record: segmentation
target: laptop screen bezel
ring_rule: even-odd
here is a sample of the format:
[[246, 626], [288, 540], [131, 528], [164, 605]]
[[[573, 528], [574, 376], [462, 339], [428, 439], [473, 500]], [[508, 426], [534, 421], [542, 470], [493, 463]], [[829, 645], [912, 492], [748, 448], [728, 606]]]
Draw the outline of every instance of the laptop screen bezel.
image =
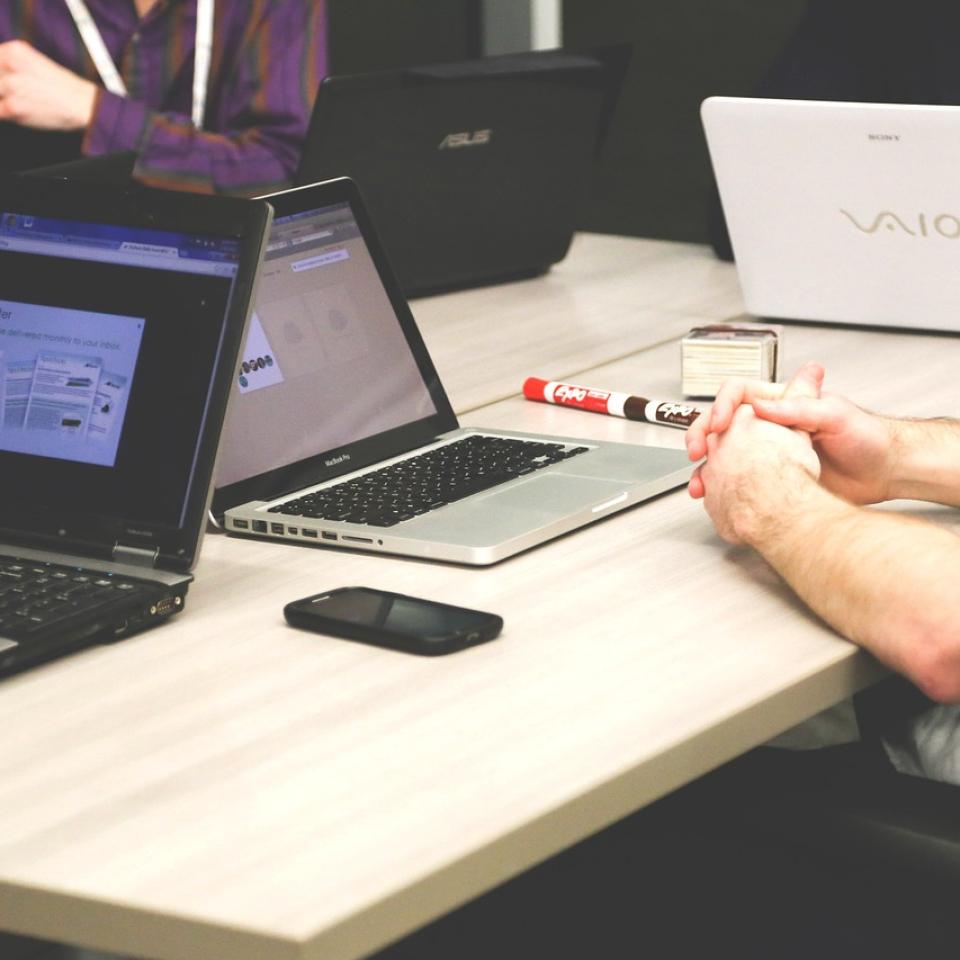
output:
[[[411, 311], [389, 264], [356, 184], [346, 177], [266, 195], [278, 218], [342, 203], [348, 203], [429, 395], [437, 412], [430, 416], [339, 447], [319, 451], [314, 455], [214, 490], [211, 510], [219, 520], [228, 509], [247, 502], [272, 500], [291, 492], [331, 480], [419, 447], [458, 427], [457, 419]], [[332, 460], [340, 461], [332, 465], [327, 464]]]
[[64, 511], [61, 515], [45, 506], [43, 527], [40, 531], [25, 518], [21, 527], [16, 504], [0, 508], [0, 538], [15, 543], [96, 557], [110, 557], [117, 545], [155, 554], [157, 568], [186, 572], [194, 567], [206, 519], [218, 442], [272, 211], [267, 202], [162, 191], [135, 185], [119, 186], [67, 180], [9, 176], [0, 178], [0, 211], [225, 239], [239, 242], [239, 260], [226, 311], [221, 320], [220, 346], [195, 447], [194, 465], [179, 524], [142, 522], [130, 523], [120, 517]]

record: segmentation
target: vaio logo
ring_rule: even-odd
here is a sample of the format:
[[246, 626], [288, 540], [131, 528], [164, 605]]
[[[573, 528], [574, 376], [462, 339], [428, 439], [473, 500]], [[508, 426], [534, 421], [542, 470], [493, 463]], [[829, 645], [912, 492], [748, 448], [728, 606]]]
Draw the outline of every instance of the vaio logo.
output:
[[928, 214], [918, 213], [915, 220], [911, 219], [907, 222], [891, 211], [880, 211], [869, 225], [861, 224], [848, 210], [839, 210], [860, 232], [874, 234], [882, 227], [889, 231], [901, 231], [913, 237], [927, 237], [935, 234], [947, 239], [960, 239], [960, 218], [950, 214], [938, 214], [928, 221]]

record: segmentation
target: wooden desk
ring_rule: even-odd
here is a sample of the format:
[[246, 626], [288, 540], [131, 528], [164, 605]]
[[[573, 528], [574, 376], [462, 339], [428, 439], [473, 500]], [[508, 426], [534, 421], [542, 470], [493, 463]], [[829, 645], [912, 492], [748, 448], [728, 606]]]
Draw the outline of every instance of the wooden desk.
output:
[[563, 378], [678, 337], [702, 320], [728, 317], [743, 310], [736, 274], [729, 264], [719, 262], [705, 246], [583, 233], [576, 237], [569, 256], [544, 277], [413, 301], [411, 306], [456, 411], [462, 413], [516, 394], [525, 376], [546, 374], [552, 378]]
[[[874, 662], [812, 618], [753, 553], [721, 544], [699, 505], [679, 491], [489, 569], [473, 569], [212, 536], [207, 540], [184, 617], [160, 629], [47, 666], [0, 684], [0, 810], [0, 928], [163, 960], [337, 960], [364, 955], [847, 695], [878, 675]], [[343, 584], [367, 584], [494, 610], [507, 621], [502, 639], [448, 658], [424, 660], [287, 629], [280, 610], [287, 600]], [[884, 409], [924, 414], [955, 411], [955, 338], [791, 326], [785, 339], [787, 369], [810, 357], [828, 361], [830, 383]], [[484, 386], [515, 393], [524, 373], [578, 375], [589, 384], [675, 395], [679, 378], [678, 345], [643, 339], [627, 322], [631, 279], [614, 271], [609, 280], [620, 335], [647, 347], [591, 370], [562, 367], [563, 351], [541, 358], [562, 313], [534, 309], [537, 288], [551, 304], [560, 274], [525, 285], [528, 330]], [[703, 261], [691, 248], [603, 238], [584, 239], [661, 263], [642, 275], [649, 331], [655, 326], [656, 276], [687, 288], [699, 271], [703, 298], [664, 316], [677, 334], [731, 299], [731, 268]], [[681, 432], [525, 402], [514, 397], [468, 413], [465, 422], [673, 445], [682, 444]], [[438, 358], [510, 341], [517, 314], [467, 316], [471, 295], [442, 298], [465, 306], [461, 318], [442, 328], [437, 303], [420, 302]], [[602, 352], [604, 284], [596, 280], [593, 297], [583, 297], [579, 342], [590, 362]], [[957, 526], [956, 512], [923, 508], [935, 520]], [[458, 406], [471, 403], [465, 363]], [[501, 296], [485, 289], [476, 303]]]

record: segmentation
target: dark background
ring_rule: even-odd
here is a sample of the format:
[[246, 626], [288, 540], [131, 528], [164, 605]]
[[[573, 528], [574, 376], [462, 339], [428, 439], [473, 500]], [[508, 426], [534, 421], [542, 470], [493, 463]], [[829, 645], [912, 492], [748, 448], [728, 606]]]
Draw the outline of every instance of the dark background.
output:
[[328, 0], [330, 71], [335, 74], [352, 73], [394, 68], [434, 61], [461, 59], [480, 55], [480, 4], [474, 0]]
[[[563, 45], [576, 49], [629, 40], [635, 48], [623, 95], [579, 225], [587, 230], [688, 241], [706, 241], [706, 204], [711, 182], [708, 157], [700, 126], [699, 104], [708, 94], [747, 95], [775, 56], [803, 11], [803, 0], [563, 0]], [[477, 0], [329, 0], [331, 67], [336, 74], [391, 68], [418, 63], [480, 55], [481, 13]]]

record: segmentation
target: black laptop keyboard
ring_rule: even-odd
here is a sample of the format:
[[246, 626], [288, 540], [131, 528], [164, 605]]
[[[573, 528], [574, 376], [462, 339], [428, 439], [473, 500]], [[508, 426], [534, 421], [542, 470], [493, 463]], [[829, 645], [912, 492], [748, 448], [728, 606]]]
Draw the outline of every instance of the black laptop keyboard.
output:
[[156, 584], [74, 566], [66, 566], [0, 555], [0, 636], [16, 640], [45, 635], [51, 630], [63, 626], [67, 620], [86, 621], [92, 615], [107, 611], [107, 607], [147, 603], [160, 592]]
[[572, 447], [561, 443], [530, 441], [477, 434], [470, 436], [411, 458], [270, 508], [272, 513], [388, 527], [587, 451], [588, 447]]

